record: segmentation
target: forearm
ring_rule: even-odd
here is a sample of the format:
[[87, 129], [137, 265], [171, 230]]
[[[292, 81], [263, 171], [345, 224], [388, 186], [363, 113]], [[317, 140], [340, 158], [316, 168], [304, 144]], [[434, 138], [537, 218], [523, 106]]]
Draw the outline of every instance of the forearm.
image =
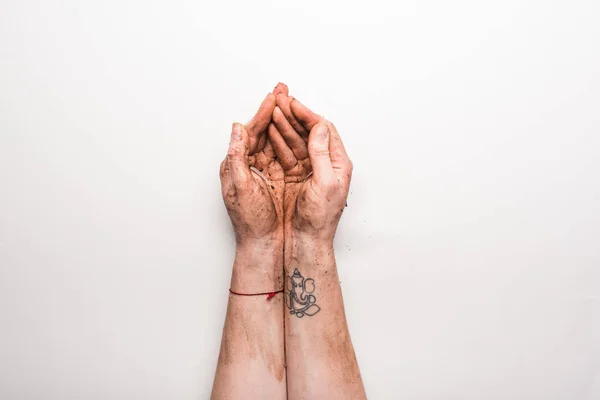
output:
[[[256, 296], [241, 296], [230, 294], [217, 369], [211, 399], [245, 398], [250, 399], [286, 399], [285, 361], [282, 313], [282, 295], [279, 294], [268, 300], [266, 295]], [[232, 274], [231, 290], [240, 293], [258, 293], [279, 291], [282, 287], [282, 245], [254, 245], [238, 248]]]
[[[332, 243], [325, 241], [316, 241], [296, 235], [286, 243], [285, 261], [286, 299], [285, 325], [288, 384], [288, 399], [362, 399], [366, 397], [358, 365], [348, 330], [341, 291]], [[315, 280], [305, 285], [308, 292], [302, 287], [293, 287], [295, 282], [306, 281], [311, 279]], [[314, 305], [319, 308], [311, 307], [309, 295], [314, 296]], [[314, 292], [309, 293], [314, 282]], [[297, 269], [299, 274], [294, 275]]]

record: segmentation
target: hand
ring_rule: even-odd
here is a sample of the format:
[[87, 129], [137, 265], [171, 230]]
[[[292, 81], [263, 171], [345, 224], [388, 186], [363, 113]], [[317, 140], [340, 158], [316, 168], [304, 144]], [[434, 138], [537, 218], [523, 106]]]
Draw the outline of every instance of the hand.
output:
[[338, 224], [345, 207], [353, 168], [336, 128], [333, 124], [310, 110], [295, 99], [289, 96], [287, 86], [279, 84], [275, 89], [277, 104], [273, 112], [273, 120], [268, 129], [269, 139], [285, 173], [284, 210], [284, 220], [286, 241], [298, 236], [332, 243]]
[[251, 247], [257, 244], [262, 247], [274, 243], [283, 243], [283, 208], [284, 172], [267, 137], [266, 131], [271, 122], [276, 103], [276, 97], [270, 93], [262, 103], [257, 113], [247, 125], [233, 123], [228, 153], [220, 168], [220, 173], [223, 199], [234, 228], [238, 248], [246, 246]]

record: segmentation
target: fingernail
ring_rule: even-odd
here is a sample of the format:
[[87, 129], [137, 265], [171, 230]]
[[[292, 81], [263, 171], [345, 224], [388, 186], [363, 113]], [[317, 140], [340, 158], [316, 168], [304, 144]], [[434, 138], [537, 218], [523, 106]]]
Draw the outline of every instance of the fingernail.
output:
[[232, 124], [231, 140], [240, 140], [241, 136], [241, 128], [239, 124], [237, 123]]
[[327, 137], [328, 133], [328, 128], [327, 126], [323, 124], [319, 124], [316, 129], [315, 133], [318, 139], [324, 140]]

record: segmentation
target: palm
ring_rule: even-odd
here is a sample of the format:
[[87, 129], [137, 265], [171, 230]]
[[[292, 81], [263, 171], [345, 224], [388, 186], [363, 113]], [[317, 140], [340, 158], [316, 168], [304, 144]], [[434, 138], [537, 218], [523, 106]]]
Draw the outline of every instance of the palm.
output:
[[[273, 122], [268, 128], [269, 139], [280, 161], [285, 174], [284, 209], [284, 218], [286, 229], [319, 234], [329, 231], [336, 226], [343, 211], [348, 190], [351, 172], [351, 163], [347, 156], [334, 126], [328, 122], [329, 129], [334, 137], [331, 147], [327, 146], [326, 154], [320, 155], [315, 152], [309, 157], [308, 138], [312, 128], [324, 119], [311, 111], [289, 96], [287, 85], [279, 84], [274, 90], [278, 102], [273, 114]], [[322, 175], [318, 180], [312, 175], [313, 167], [310, 157], [324, 157], [328, 160], [329, 176], [326, 183]], [[334, 206], [332, 214], [330, 206]]]
[[312, 171], [307, 145], [308, 139], [308, 131], [294, 118], [290, 108], [292, 98], [288, 96], [288, 89], [286, 85], [280, 84], [275, 88], [274, 93], [277, 97], [278, 106], [273, 115], [273, 125], [269, 127], [269, 137], [282, 161], [285, 177], [284, 199], [283, 203], [285, 224], [292, 228], [297, 228], [307, 224], [306, 218], [307, 214], [302, 211], [313, 207], [310, 205], [316, 205], [318, 199], [313, 186]]
[[275, 154], [271, 145], [267, 140], [267, 127], [271, 120], [271, 116], [275, 107], [275, 97], [271, 93], [263, 102], [254, 118], [245, 127], [235, 123], [232, 132], [236, 126], [240, 127], [241, 134], [235, 138], [233, 133], [227, 158], [221, 165], [222, 192], [224, 201], [238, 238], [262, 239], [270, 237], [283, 227], [283, 207], [284, 171]]
[[[298, 159], [296, 166], [284, 172], [284, 189], [283, 208], [285, 212], [284, 215], [284, 221], [295, 220], [297, 223], [303, 214], [298, 212], [298, 208], [301, 211], [307, 199], [306, 192], [309, 196], [313, 192], [305, 190], [311, 185], [312, 168], [308, 155], [305, 156], [307, 157]], [[301, 197], [303, 201], [298, 201], [299, 194], [305, 194]], [[296, 214], [296, 218], [292, 217]]]
[[249, 203], [253, 209], [252, 216], [258, 225], [260, 230], [265, 231], [282, 225], [283, 213], [284, 173], [283, 169], [275, 156], [269, 143], [267, 142], [264, 148], [260, 151], [249, 157], [249, 163], [252, 174], [252, 179], [249, 190], [250, 196]]

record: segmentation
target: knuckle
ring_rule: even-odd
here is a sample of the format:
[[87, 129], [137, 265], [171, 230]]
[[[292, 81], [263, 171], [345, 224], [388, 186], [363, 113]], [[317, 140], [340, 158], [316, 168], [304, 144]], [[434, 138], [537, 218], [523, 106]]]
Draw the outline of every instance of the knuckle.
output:
[[230, 146], [227, 154], [228, 158], [238, 158], [241, 154], [242, 153], [240, 149], [238, 147], [234, 146]]
[[314, 156], [318, 158], [328, 158], [330, 157], [330, 153], [328, 147], [323, 147], [313, 144], [309, 144], [309, 150], [312, 154]]
[[222, 180], [226, 177], [228, 170], [228, 160], [226, 159], [221, 162], [219, 170], [221, 180]]
[[224, 183], [221, 188], [222, 190], [222, 194], [224, 199], [227, 200], [235, 195], [235, 191], [231, 184], [227, 184], [229, 183]]
[[257, 114], [249, 124], [245, 125], [245, 128], [249, 133], [254, 134], [258, 134], [260, 130], [268, 124], [270, 120], [271, 116], [266, 116], [263, 114]]
[[[254, 128], [256, 130], [254, 131], [258, 131], [259, 127], [261, 127], [267, 125], [270, 120], [271, 119], [262, 115], [257, 117], [257, 123]], [[258, 132], [254, 132], [257, 133], [259, 133]]]

